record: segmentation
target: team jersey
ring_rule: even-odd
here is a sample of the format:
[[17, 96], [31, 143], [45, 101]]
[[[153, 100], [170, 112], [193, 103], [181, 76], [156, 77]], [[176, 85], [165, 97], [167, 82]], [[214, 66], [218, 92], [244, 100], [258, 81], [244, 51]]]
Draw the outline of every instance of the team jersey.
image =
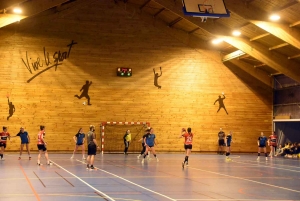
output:
[[10, 134], [8, 132], [4, 132], [4, 131], [0, 133], [0, 142], [4, 144], [6, 143], [8, 137], [10, 137]]
[[232, 136], [228, 134], [226, 137], [226, 142], [227, 146], [230, 146], [232, 140]]
[[226, 134], [222, 131], [221, 130], [218, 134], [218, 136], [220, 140], [223, 139], [224, 139], [225, 135]]
[[38, 145], [42, 145], [45, 144], [44, 141], [44, 136], [45, 132], [46, 131], [42, 130], [38, 133], [38, 139], [37, 143]]
[[90, 131], [87, 133], [87, 141], [88, 145], [95, 145], [95, 144], [93, 140], [94, 138], [95, 140], [95, 136], [94, 132]]
[[272, 135], [269, 136], [269, 141], [271, 146], [277, 146], [277, 136], [272, 134]]
[[260, 136], [258, 139], [260, 147], [261, 146], [266, 146], [267, 138], [266, 136]]
[[85, 139], [85, 134], [83, 133], [78, 133], [75, 135], [77, 139], [77, 144], [82, 144], [83, 142], [84, 137]]
[[21, 140], [21, 142], [22, 144], [27, 143], [29, 143], [28, 136], [27, 130], [26, 132], [25, 130], [22, 134], [21, 130], [16, 136], [19, 136]]
[[193, 133], [184, 132], [186, 133], [182, 134], [182, 135], [185, 139], [184, 144], [187, 145], [191, 145], [193, 140]]
[[146, 138], [146, 143], [147, 145], [152, 147], [153, 145], [154, 147], [155, 136], [156, 138], [155, 134], [151, 134], [149, 133]]

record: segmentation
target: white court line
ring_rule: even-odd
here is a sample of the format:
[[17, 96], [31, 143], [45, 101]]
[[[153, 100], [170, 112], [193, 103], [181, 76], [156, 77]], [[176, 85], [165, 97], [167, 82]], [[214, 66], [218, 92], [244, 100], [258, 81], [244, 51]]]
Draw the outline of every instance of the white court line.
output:
[[[161, 196], [166, 198], [170, 200], [176, 201], [176, 200], [169, 197], [160, 193], [154, 191], [144, 187], [140, 185], [130, 181], [124, 178], [109, 172], [98, 168], [96, 166], [95, 169], [97, 169], [106, 173], [114, 176], [127, 182], [134, 185], [139, 187], [143, 189], [153, 193]], [[87, 164], [83, 161], [81, 161], [76, 159], [77, 161], [82, 163], [85, 164]]]
[[[235, 201], [233, 200], [242, 201], [266, 201], [266, 199], [238, 199], [240, 198], [233, 199], [235, 198], [231, 199], [222, 199], [224, 198], [220, 199], [219, 198], [211, 199], [206, 199], [202, 198], [204, 199], [177, 199], [177, 201], [183, 200], [188, 201], [213, 201], [217, 200], [228, 201]], [[300, 201], [300, 200], [267, 200], [270, 201]]]
[[246, 164], [253, 165], [251, 166], [258, 167], [259, 166], [264, 167], [276, 169], [289, 171], [294, 172], [300, 172], [299, 170], [294, 170], [283, 168], [276, 167], [265, 165], [260, 164], [248, 163], [243, 162], [231, 161], [235, 163]]
[[[252, 180], [243, 178], [241, 177], [233, 176], [220, 173], [210, 171], [197, 168], [194, 168], [189, 166], [189, 170], [190, 169], [200, 170], [201, 171], [210, 173], [220, 175], [229, 177], [242, 180], [249, 181], [251, 182], [260, 184], [273, 187], [286, 190], [298, 193], [300, 193], [300, 191], [295, 190], [283, 187], [270, 184], [265, 183]], [[239, 200], [241, 199], [237, 199], [235, 200]]]
[[[300, 167], [288, 165], [279, 164], [275, 163], [273, 163], [269, 165], [271, 165], [282, 166], [294, 168], [299, 169]], [[247, 162], [251, 163], [256, 162], [264, 162], [264, 160], [259, 161], [255, 160], [256, 161], [252, 160], [254, 161], [250, 160], [245, 160], [242, 162]], [[270, 161], [270, 162], [274, 160], [272, 159], [267, 160]], [[278, 159], [274, 159], [277, 161], [278, 161]], [[284, 160], [279, 160], [282, 161]], [[299, 161], [298, 162], [299, 164]]]
[[100, 191], [83, 180], [77, 176], [67, 170], [53, 161], [51, 160], [52, 163], [55, 164], [55, 165], [68, 173], [82, 182], [94, 190], [102, 195], [103, 195], [104, 198], [108, 198], [110, 200], [115, 201], [115, 200], [104, 193]]

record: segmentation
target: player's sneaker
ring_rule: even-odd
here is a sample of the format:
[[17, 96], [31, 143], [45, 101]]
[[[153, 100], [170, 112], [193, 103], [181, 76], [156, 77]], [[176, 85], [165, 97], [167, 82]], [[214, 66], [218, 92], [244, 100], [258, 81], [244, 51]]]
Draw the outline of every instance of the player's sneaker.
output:
[[187, 166], [189, 166], [187, 160], [185, 164]]
[[39, 162], [37, 162], [37, 165], [41, 166], [42, 164]]
[[137, 159], [139, 159], [141, 155], [139, 155], [138, 154]]
[[47, 164], [48, 165], [53, 165], [52, 162], [49, 161]]
[[259, 158], [261, 157], [257, 157], [257, 160], [261, 159]]
[[182, 168], [184, 169], [185, 162], [182, 162]]
[[266, 160], [269, 160], [267, 159], [269, 158], [265, 157]]
[[90, 168], [89, 164], [87, 164], [87, 168], [85, 169], [89, 169]]
[[141, 162], [143, 165], [144, 161], [144, 157]]
[[73, 159], [74, 158], [73, 154], [70, 159]]
[[95, 169], [93, 165], [91, 165], [90, 170], [94, 170]]
[[84, 158], [83, 156], [82, 160], [86, 160], [85, 156]]
[[18, 160], [21, 160], [21, 157], [19, 157]]

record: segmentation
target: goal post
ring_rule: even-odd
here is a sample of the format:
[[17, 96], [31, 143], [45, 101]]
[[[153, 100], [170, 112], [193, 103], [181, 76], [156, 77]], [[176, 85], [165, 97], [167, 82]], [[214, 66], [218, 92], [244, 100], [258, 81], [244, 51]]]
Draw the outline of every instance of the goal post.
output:
[[[122, 139], [126, 131], [127, 130], [131, 130], [132, 139], [131, 144], [129, 147], [129, 152], [140, 150], [141, 148], [140, 146], [141, 142], [137, 143], [137, 140], [144, 135], [144, 131], [146, 127], [150, 127], [150, 122], [101, 122], [100, 126], [101, 136], [101, 152], [103, 155], [104, 151], [104, 150], [110, 152], [123, 152], [122, 150], [124, 147], [123, 139]], [[137, 148], [137, 144], [139, 144], [139, 147]]]

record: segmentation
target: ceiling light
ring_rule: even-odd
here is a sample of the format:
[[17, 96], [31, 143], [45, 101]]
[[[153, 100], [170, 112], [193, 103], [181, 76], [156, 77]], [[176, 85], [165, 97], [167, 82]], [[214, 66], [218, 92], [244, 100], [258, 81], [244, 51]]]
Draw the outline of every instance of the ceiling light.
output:
[[273, 21], [278, 21], [280, 18], [280, 16], [276, 14], [274, 14], [270, 16], [269, 19]]
[[224, 39], [218, 38], [213, 40], [212, 41], [213, 44], [218, 44], [224, 41], [222, 40]]
[[241, 32], [237, 30], [235, 30], [231, 33], [235, 36], [240, 36], [241, 34]]
[[22, 12], [23, 11], [19, 8], [15, 8], [14, 7], [13, 12], [17, 14], [21, 14]]

